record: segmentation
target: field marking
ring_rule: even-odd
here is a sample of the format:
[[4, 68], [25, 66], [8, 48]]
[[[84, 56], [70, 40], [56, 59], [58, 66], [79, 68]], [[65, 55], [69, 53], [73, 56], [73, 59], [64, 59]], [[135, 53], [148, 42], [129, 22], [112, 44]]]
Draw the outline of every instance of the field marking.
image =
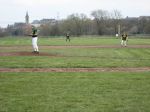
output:
[[56, 57], [65, 57], [60, 55], [55, 54], [43, 53], [43, 52], [39, 54], [37, 54], [30, 52], [25, 52], [19, 51], [21, 52], [17, 51], [19, 52], [0, 52], [0, 56], [2, 57], [3, 56], [43, 56]]
[[135, 68], [137, 67], [131, 68], [125, 68], [121, 67], [119, 68], [0, 68], [0, 73], [9, 72], [150, 72], [150, 67], [139, 67]]
[[[44, 49], [47, 48], [52, 49], [56, 49], [71, 48], [124, 48], [126, 47], [122, 47], [121, 45], [39, 45], [40, 49]], [[0, 46], [0, 49], [29, 49], [33, 47], [31, 46], [26, 45], [22, 46]], [[126, 48], [150, 48], [150, 45], [128, 45]]]
[[[54, 58], [57, 57], [66, 58], [64, 57], [71, 58], [77, 57], [82, 58], [94, 58], [92, 59], [97, 58], [104, 58], [106, 57], [92, 56], [80, 56], [66, 55], [57, 54], [51, 53], [41, 52], [38, 54], [37, 54], [30, 52], [0, 52], [0, 57], [11, 56], [9, 57], [14, 56], [44, 56], [53, 58], [54, 56]], [[110, 58], [115, 60], [116, 59], [124, 59], [131, 60], [135, 60], [135, 58], [123, 58], [125, 57], [121, 58], [112, 57]], [[149, 58], [140, 58], [140, 60], [150, 60]]]

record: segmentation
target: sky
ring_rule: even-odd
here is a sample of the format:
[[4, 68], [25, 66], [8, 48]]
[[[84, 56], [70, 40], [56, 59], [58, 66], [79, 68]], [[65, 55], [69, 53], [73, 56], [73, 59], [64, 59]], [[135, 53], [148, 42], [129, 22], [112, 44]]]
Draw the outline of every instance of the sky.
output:
[[53, 18], [55, 19], [59, 17], [59, 19], [61, 19], [65, 18], [69, 15], [75, 13], [83, 13], [87, 15], [88, 17], [92, 17], [90, 15], [92, 11], [100, 9], [109, 11], [110, 12], [114, 10], [116, 10], [120, 11], [123, 16], [124, 17], [128, 16], [129, 17], [149, 16], [150, 16], [150, 9], [149, 4], [150, 6], [150, 0], [0, 0], [0, 25], [1, 27], [5, 27], [9, 24], [13, 24], [15, 22], [24, 22], [25, 20], [25, 15], [27, 11], [28, 11], [30, 18], [30, 22], [32, 22], [34, 20], [40, 20], [44, 18]]

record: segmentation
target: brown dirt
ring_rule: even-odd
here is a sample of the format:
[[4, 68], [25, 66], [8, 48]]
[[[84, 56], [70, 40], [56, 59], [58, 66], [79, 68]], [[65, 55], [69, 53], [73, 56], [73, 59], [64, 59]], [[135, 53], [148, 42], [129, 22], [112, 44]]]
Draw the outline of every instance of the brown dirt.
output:
[[[124, 48], [122, 46], [118, 45], [77, 45], [79, 46], [75, 45], [70, 45], [72, 46], [42, 46], [45, 48], [57, 48], [55, 49], [64, 48]], [[150, 48], [150, 45], [130, 45], [128, 46], [126, 47], [128, 48]]]
[[[70, 48], [124, 48], [122, 46], [118, 45], [68, 45], [64, 46], [63, 44], [63, 46], [59, 45], [60, 46], [39, 46], [41, 50], [42, 49], [55, 49]], [[32, 49], [32, 46], [0, 46], [0, 49]], [[128, 45], [127, 48], [150, 48], [150, 45]]]
[[[7, 50], [15, 50], [14, 52], [0, 52], [0, 56], [52, 56], [50, 57], [56, 56], [63, 57], [65, 56], [61, 56], [56, 54], [51, 54], [45, 53], [35, 54], [31, 52], [18, 52], [21, 50], [25, 51], [26, 50], [30, 50], [28, 49], [32, 50], [32, 47], [30, 46], [0, 46], [0, 50], [4, 51]], [[119, 45], [93, 45], [95, 46], [91, 45], [78, 45], [80, 46], [74, 45], [68, 45], [64, 46], [40, 46], [41, 51], [43, 49], [56, 49], [71, 48], [126, 48]], [[128, 48], [150, 48], [150, 45], [130, 45], [128, 46], [126, 47]], [[16, 50], [20, 50], [17, 52], [16, 51]]]
[[140, 67], [138, 68], [0, 68], [0, 73], [3, 72], [146, 72], [150, 71], [150, 67]]
[[61, 56], [54, 54], [42, 53], [38, 54], [30, 52], [0, 52], [0, 56], [49, 56], [54, 57], [58, 56], [61, 57]]
[[[3, 72], [104, 72], [106, 71], [111, 72], [141, 72], [150, 71], [150, 67], [142, 67], [138, 68], [0, 68], [0, 73]], [[122, 47], [118, 45], [119, 46], [115, 45], [97, 45], [95, 46], [40, 46], [41, 49], [45, 49], [45, 48], [49, 49], [53, 49], [70, 48], [122, 48]], [[64, 57], [56, 54], [51, 54], [45, 53], [35, 54], [31, 52], [0, 52], [0, 56], [46, 56], [57, 57], [55, 56]], [[31, 46], [0, 46], [0, 50], [3, 49], [1, 50], [10, 49], [31, 49]], [[130, 45], [128, 46], [126, 47], [128, 48], [150, 48], [150, 45]]]

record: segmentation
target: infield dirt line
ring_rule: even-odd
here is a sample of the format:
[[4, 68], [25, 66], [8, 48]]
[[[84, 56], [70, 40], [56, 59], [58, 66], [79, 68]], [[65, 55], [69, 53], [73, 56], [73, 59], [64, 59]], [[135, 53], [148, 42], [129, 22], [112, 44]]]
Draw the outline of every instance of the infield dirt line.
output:
[[[49, 48], [55, 49], [70, 48], [122, 48], [122, 46], [120, 45], [40, 45], [38, 46], [42, 49], [47, 48], [51, 49]], [[0, 46], [0, 49], [17, 49], [28, 48], [28, 49], [33, 47], [29, 46]], [[128, 45], [127, 48], [150, 48], [150, 45]]]
[[123, 68], [0, 68], [0, 73], [7, 72], [148, 72], [150, 71], [150, 67], [145, 67], [129, 68], [125, 68], [121, 67]]

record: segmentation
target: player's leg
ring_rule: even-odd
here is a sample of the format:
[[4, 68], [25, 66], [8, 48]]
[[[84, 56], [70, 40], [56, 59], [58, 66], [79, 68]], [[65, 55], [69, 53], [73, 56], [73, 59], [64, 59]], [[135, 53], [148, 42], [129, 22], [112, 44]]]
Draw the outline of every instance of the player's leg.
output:
[[70, 37], [68, 37], [69, 41], [70, 43]]
[[34, 38], [32, 38], [32, 41], [33, 53], [37, 52], [36, 51], [35, 46], [35, 42]]
[[39, 51], [37, 43], [38, 37], [35, 37], [35, 47], [36, 53], [39, 53]]
[[124, 44], [125, 48], [127, 45], [127, 41], [125, 39]]
[[121, 40], [121, 46], [123, 46], [124, 42], [125, 41]]
[[33, 38], [32, 39], [33, 50], [35, 51], [32, 52], [37, 53], [39, 52], [39, 50], [37, 45], [37, 41], [38, 37], [35, 37]]

